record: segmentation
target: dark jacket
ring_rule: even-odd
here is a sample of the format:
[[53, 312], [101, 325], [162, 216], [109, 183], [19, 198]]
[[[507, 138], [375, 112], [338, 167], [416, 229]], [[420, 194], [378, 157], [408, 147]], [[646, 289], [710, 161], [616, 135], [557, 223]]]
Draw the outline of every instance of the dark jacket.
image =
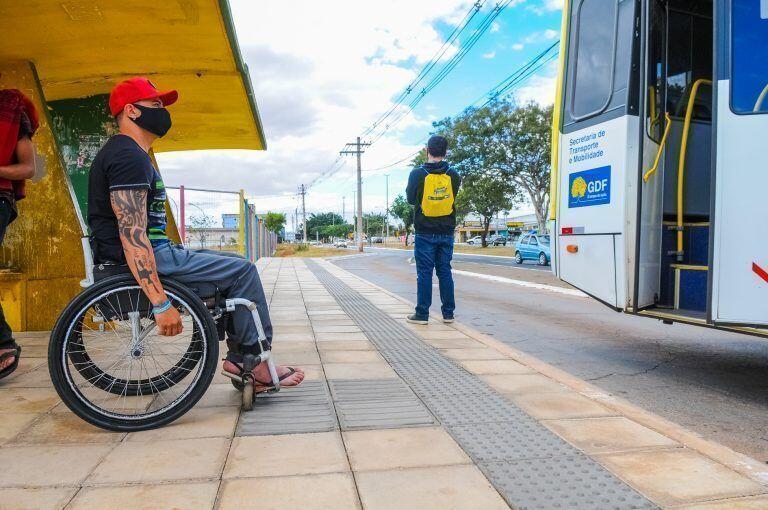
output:
[[416, 234], [453, 234], [456, 226], [455, 204], [450, 215], [439, 217], [427, 217], [422, 214], [421, 205], [425, 179], [427, 172], [437, 174], [445, 173], [451, 177], [454, 201], [461, 184], [461, 178], [457, 172], [449, 167], [446, 161], [435, 163], [426, 163], [420, 167], [411, 171], [406, 191], [408, 203], [414, 206], [414, 225]]

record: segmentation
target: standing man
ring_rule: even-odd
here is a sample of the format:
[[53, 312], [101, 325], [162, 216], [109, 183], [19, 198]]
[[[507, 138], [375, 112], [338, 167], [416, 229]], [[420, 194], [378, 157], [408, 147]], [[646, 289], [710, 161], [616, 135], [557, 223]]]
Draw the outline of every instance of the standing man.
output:
[[[33, 177], [35, 173], [34, 148], [31, 139], [38, 127], [38, 119], [36, 109], [29, 99], [17, 89], [0, 90], [0, 244], [1, 246], [8, 225], [18, 217], [16, 202], [25, 196], [25, 180]], [[1, 305], [0, 307], [0, 379], [9, 375], [17, 369], [21, 352], [21, 348], [12, 337], [12, 331], [5, 319]]]
[[[272, 327], [264, 291], [255, 265], [237, 255], [205, 250], [189, 250], [170, 241], [166, 233], [167, 223], [165, 208], [166, 193], [162, 178], [149, 155], [153, 142], [166, 134], [171, 127], [171, 116], [166, 107], [177, 101], [177, 91], [159, 92], [147, 78], [136, 77], [119, 83], [110, 94], [109, 107], [119, 126], [119, 134], [110, 138], [95, 157], [90, 170], [88, 223], [91, 231], [91, 244], [96, 263], [127, 264], [145, 294], [153, 305], [153, 315], [160, 335], [173, 336], [183, 331], [180, 313], [171, 303], [162, 286], [160, 275], [172, 277], [185, 284], [213, 282], [228, 296], [247, 299], [255, 303], [267, 338], [267, 345], [272, 345]], [[224, 363], [224, 371], [238, 376], [242, 374], [242, 354], [260, 354], [257, 330], [250, 311], [239, 306], [233, 314], [227, 342], [231, 348]], [[302, 382], [305, 373], [300, 369], [278, 366], [277, 372], [283, 386], [295, 386]], [[267, 365], [263, 363], [254, 367], [255, 391], [262, 392], [273, 388]]]
[[456, 222], [455, 207], [455, 199], [460, 187], [461, 179], [457, 172], [451, 169], [444, 160], [447, 150], [447, 140], [441, 136], [433, 136], [427, 141], [427, 163], [411, 171], [406, 191], [408, 203], [414, 206], [414, 215], [415, 237], [414, 251], [417, 273], [417, 304], [415, 313], [407, 317], [407, 322], [428, 325], [429, 311], [432, 300], [432, 276], [434, 270], [437, 274], [442, 305], [442, 322], [449, 323], [454, 321], [455, 300], [451, 266]]

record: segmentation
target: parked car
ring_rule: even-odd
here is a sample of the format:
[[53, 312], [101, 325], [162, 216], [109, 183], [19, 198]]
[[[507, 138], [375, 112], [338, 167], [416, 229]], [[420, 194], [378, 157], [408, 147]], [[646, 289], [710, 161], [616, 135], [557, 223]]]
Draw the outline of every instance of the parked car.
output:
[[508, 241], [507, 237], [503, 235], [495, 235], [490, 238], [490, 239], [488, 243], [489, 244], [493, 246], [506, 246], [506, 245]]
[[478, 244], [482, 244], [482, 237], [480, 236], [476, 236], [472, 238], [468, 240], [467, 239], [467, 244], [472, 245]]
[[375, 237], [371, 237], [371, 242], [374, 243], [379, 244], [384, 242], [384, 241], [383, 237], [377, 237], [373, 236]]
[[515, 262], [520, 265], [526, 260], [536, 260], [541, 266], [549, 265], [551, 260], [550, 253], [550, 239], [549, 235], [532, 233], [522, 235], [515, 245]]
[[337, 248], [347, 248], [348, 246], [347, 241], [342, 239], [340, 240], [336, 240], [334, 243], [334, 247]]

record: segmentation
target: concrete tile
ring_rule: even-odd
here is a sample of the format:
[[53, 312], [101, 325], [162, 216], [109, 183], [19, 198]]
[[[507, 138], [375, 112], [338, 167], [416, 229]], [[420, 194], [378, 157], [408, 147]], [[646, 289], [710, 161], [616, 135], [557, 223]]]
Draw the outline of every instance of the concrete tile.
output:
[[[196, 407], [176, 421], [163, 427], [151, 430], [132, 433], [128, 434], [126, 441], [142, 442], [212, 437], [225, 437], [230, 438], [234, 436], [234, 432], [240, 411], [239, 407], [232, 406], [228, 407]], [[231, 388], [234, 393], [235, 388]]]
[[572, 391], [564, 391], [552, 393], [529, 393], [513, 396], [512, 400], [527, 413], [538, 419], [560, 419], [616, 416], [617, 413], [584, 396]]
[[87, 485], [103, 484], [142, 483], [156, 483], [168, 481], [218, 478], [224, 463], [231, 440], [224, 438], [205, 438], [168, 441], [138, 442], [124, 442], [112, 451], [87, 480]]
[[277, 355], [285, 352], [308, 351], [316, 349], [316, 343], [313, 341], [299, 341], [281, 342], [277, 341], [272, 343], [272, 352]]
[[418, 428], [352, 431], [342, 433], [353, 471], [378, 470], [460, 464], [471, 463], [470, 459], [452, 438], [440, 427]]
[[[2, 388], [42, 388], [53, 389], [47, 365], [44, 363], [36, 369], [24, 373], [16, 372], [2, 382]], [[26, 349], [23, 354], [26, 355]]]
[[108, 453], [112, 449], [112, 445], [79, 445], [75, 446], [45, 445], [33, 446], [7, 446], [0, 449], [0, 466], [4, 467], [0, 472], [0, 487], [28, 487], [73, 486], [80, 485], [94, 468]]
[[285, 334], [312, 334], [312, 329], [310, 325], [286, 325], [282, 326], [278, 325], [273, 325], [273, 334], [277, 336]]
[[356, 510], [360, 508], [351, 473], [334, 473], [304, 476], [246, 479], [234, 479], [223, 482], [218, 505], [218, 510], [242, 510], [248, 508], [257, 508], [261, 510], [281, 510], [290, 509], [313, 510]]
[[485, 347], [486, 348], [456, 349], [446, 349], [442, 350], [443, 354], [453, 359], [458, 360], [499, 360], [508, 359], [508, 357], [496, 350]]
[[30, 388], [3, 388], [0, 392], [0, 409], [7, 409], [22, 413], [41, 413], [46, 412], [59, 403], [59, 398], [54, 389]]
[[587, 453], [592, 454], [623, 451], [638, 449], [647, 449], [656, 447], [672, 448], [680, 444], [652, 430], [623, 417], [609, 417], [578, 419], [550, 420], [544, 421], [545, 425], [568, 442]]
[[519, 375], [511, 374], [503, 375], [481, 376], [481, 379], [499, 392], [505, 394], [515, 394], [563, 392], [570, 391], [564, 386], [544, 376], [537, 374], [523, 374]]
[[318, 342], [327, 341], [352, 340], [354, 341], [367, 340], [367, 337], [361, 332], [356, 333], [316, 333], [315, 338]]
[[41, 414], [8, 412], [0, 414], [0, 445], [1, 445], [11, 440], [19, 434], [27, 429], [32, 422], [41, 416]]
[[428, 344], [439, 349], [486, 349], [487, 347], [481, 343], [468, 338], [462, 339], [431, 339], [425, 338], [424, 341]]
[[360, 333], [361, 331], [359, 327], [355, 325], [347, 325], [329, 324], [325, 325], [317, 324], [312, 326], [315, 333]]
[[230, 382], [218, 384], [211, 384], [201, 400], [196, 404], [196, 408], [205, 407], [225, 407], [232, 406], [239, 407], [242, 401], [241, 397], [241, 393], [234, 388]]
[[758, 494], [765, 491], [765, 487], [744, 477], [713, 461], [697, 453], [687, 449], [675, 449], [609, 454], [597, 456], [597, 460], [658, 504], [667, 505], [689, 503], [740, 496]]
[[323, 433], [238, 437], [234, 440], [223, 474], [223, 478], [252, 478], [270, 476], [284, 476], [339, 472], [350, 471], [343, 443], [338, 432]]
[[114, 443], [121, 440], [126, 434], [107, 431], [89, 424], [71, 413], [52, 413], [43, 416], [28, 429], [14, 439], [12, 444], [61, 444], [84, 443]]
[[312, 318], [311, 322], [313, 326], [320, 326], [332, 324], [332, 325], [345, 326], [356, 326], [356, 323], [351, 319], [345, 318], [348, 316], [316, 316]]
[[325, 375], [327, 379], [374, 379], [397, 378], [396, 374], [388, 364], [384, 362], [378, 363], [328, 363], [324, 364]]
[[313, 310], [306, 313], [310, 316], [310, 319], [314, 320], [314, 317], [319, 316], [343, 315], [346, 315], [340, 307], [335, 309], [319, 310]]
[[384, 358], [377, 351], [353, 350], [346, 351], [342, 350], [332, 350], [330, 351], [324, 351], [322, 355], [322, 359], [324, 363], [362, 363], [385, 362]]
[[119, 508], [123, 510], [164, 510], [168, 509], [201, 510], [213, 508], [218, 490], [219, 482], [207, 482], [203, 483], [156, 485], [91, 487], [82, 489], [66, 510], [91, 510], [97, 508], [103, 508], [107, 501], [110, 508]]
[[76, 486], [69, 488], [36, 488], [0, 489], [0, 500], [3, 510], [27, 510], [31, 509], [40, 510], [59, 510], [64, 508], [78, 489]]
[[274, 335], [274, 342], [314, 342], [315, 339], [312, 333], [287, 333], [289, 334]]
[[305, 378], [304, 381], [310, 381], [325, 380], [326, 378], [322, 365], [307, 365], [301, 367], [305, 374]]
[[461, 364], [470, 372], [478, 375], [501, 374], [528, 374], [535, 373], [531, 369], [513, 360], [508, 359], [506, 360], [471, 360], [461, 361]]
[[338, 350], [344, 351], [359, 350], [377, 350], [370, 341], [355, 341], [343, 340], [341, 341], [326, 341], [318, 343], [317, 347], [320, 352]]
[[362, 472], [355, 475], [361, 500], [366, 510], [413, 509], [426, 510], [472, 510], [481, 509], [486, 510], [509, 509], [497, 492], [475, 466], [449, 466], [402, 470]]
[[320, 364], [320, 359], [317, 350], [296, 351], [283, 351], [279, 353], [275, 353], [275, 361], [280, 365], [301, 366], [311, 364]]
[[728, 499], [703, 503], [698, 503], [690, 505], [676, 506], [675, 510], [765, 510], [768, 506], [768, 495], [743, 498]]

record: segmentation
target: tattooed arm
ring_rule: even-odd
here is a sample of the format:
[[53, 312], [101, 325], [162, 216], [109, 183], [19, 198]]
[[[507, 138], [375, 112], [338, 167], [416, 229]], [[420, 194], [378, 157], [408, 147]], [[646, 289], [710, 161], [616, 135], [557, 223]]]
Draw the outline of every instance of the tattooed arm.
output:
[[[161, 285], [158, 274], [153, 250], [147, 234], [147, 189], [124, 189], [110, 192], [110, 201], [118, 221], [119, 234], [129, 268], [144, 292], [154, 306], [163, 304], [168, 299]], [[172, 307], [166, 312], [156, 315], [155, 319], [161, 335], [172, 336], [181, 332], [182, 328], [180, 316], [176, 308]]]

